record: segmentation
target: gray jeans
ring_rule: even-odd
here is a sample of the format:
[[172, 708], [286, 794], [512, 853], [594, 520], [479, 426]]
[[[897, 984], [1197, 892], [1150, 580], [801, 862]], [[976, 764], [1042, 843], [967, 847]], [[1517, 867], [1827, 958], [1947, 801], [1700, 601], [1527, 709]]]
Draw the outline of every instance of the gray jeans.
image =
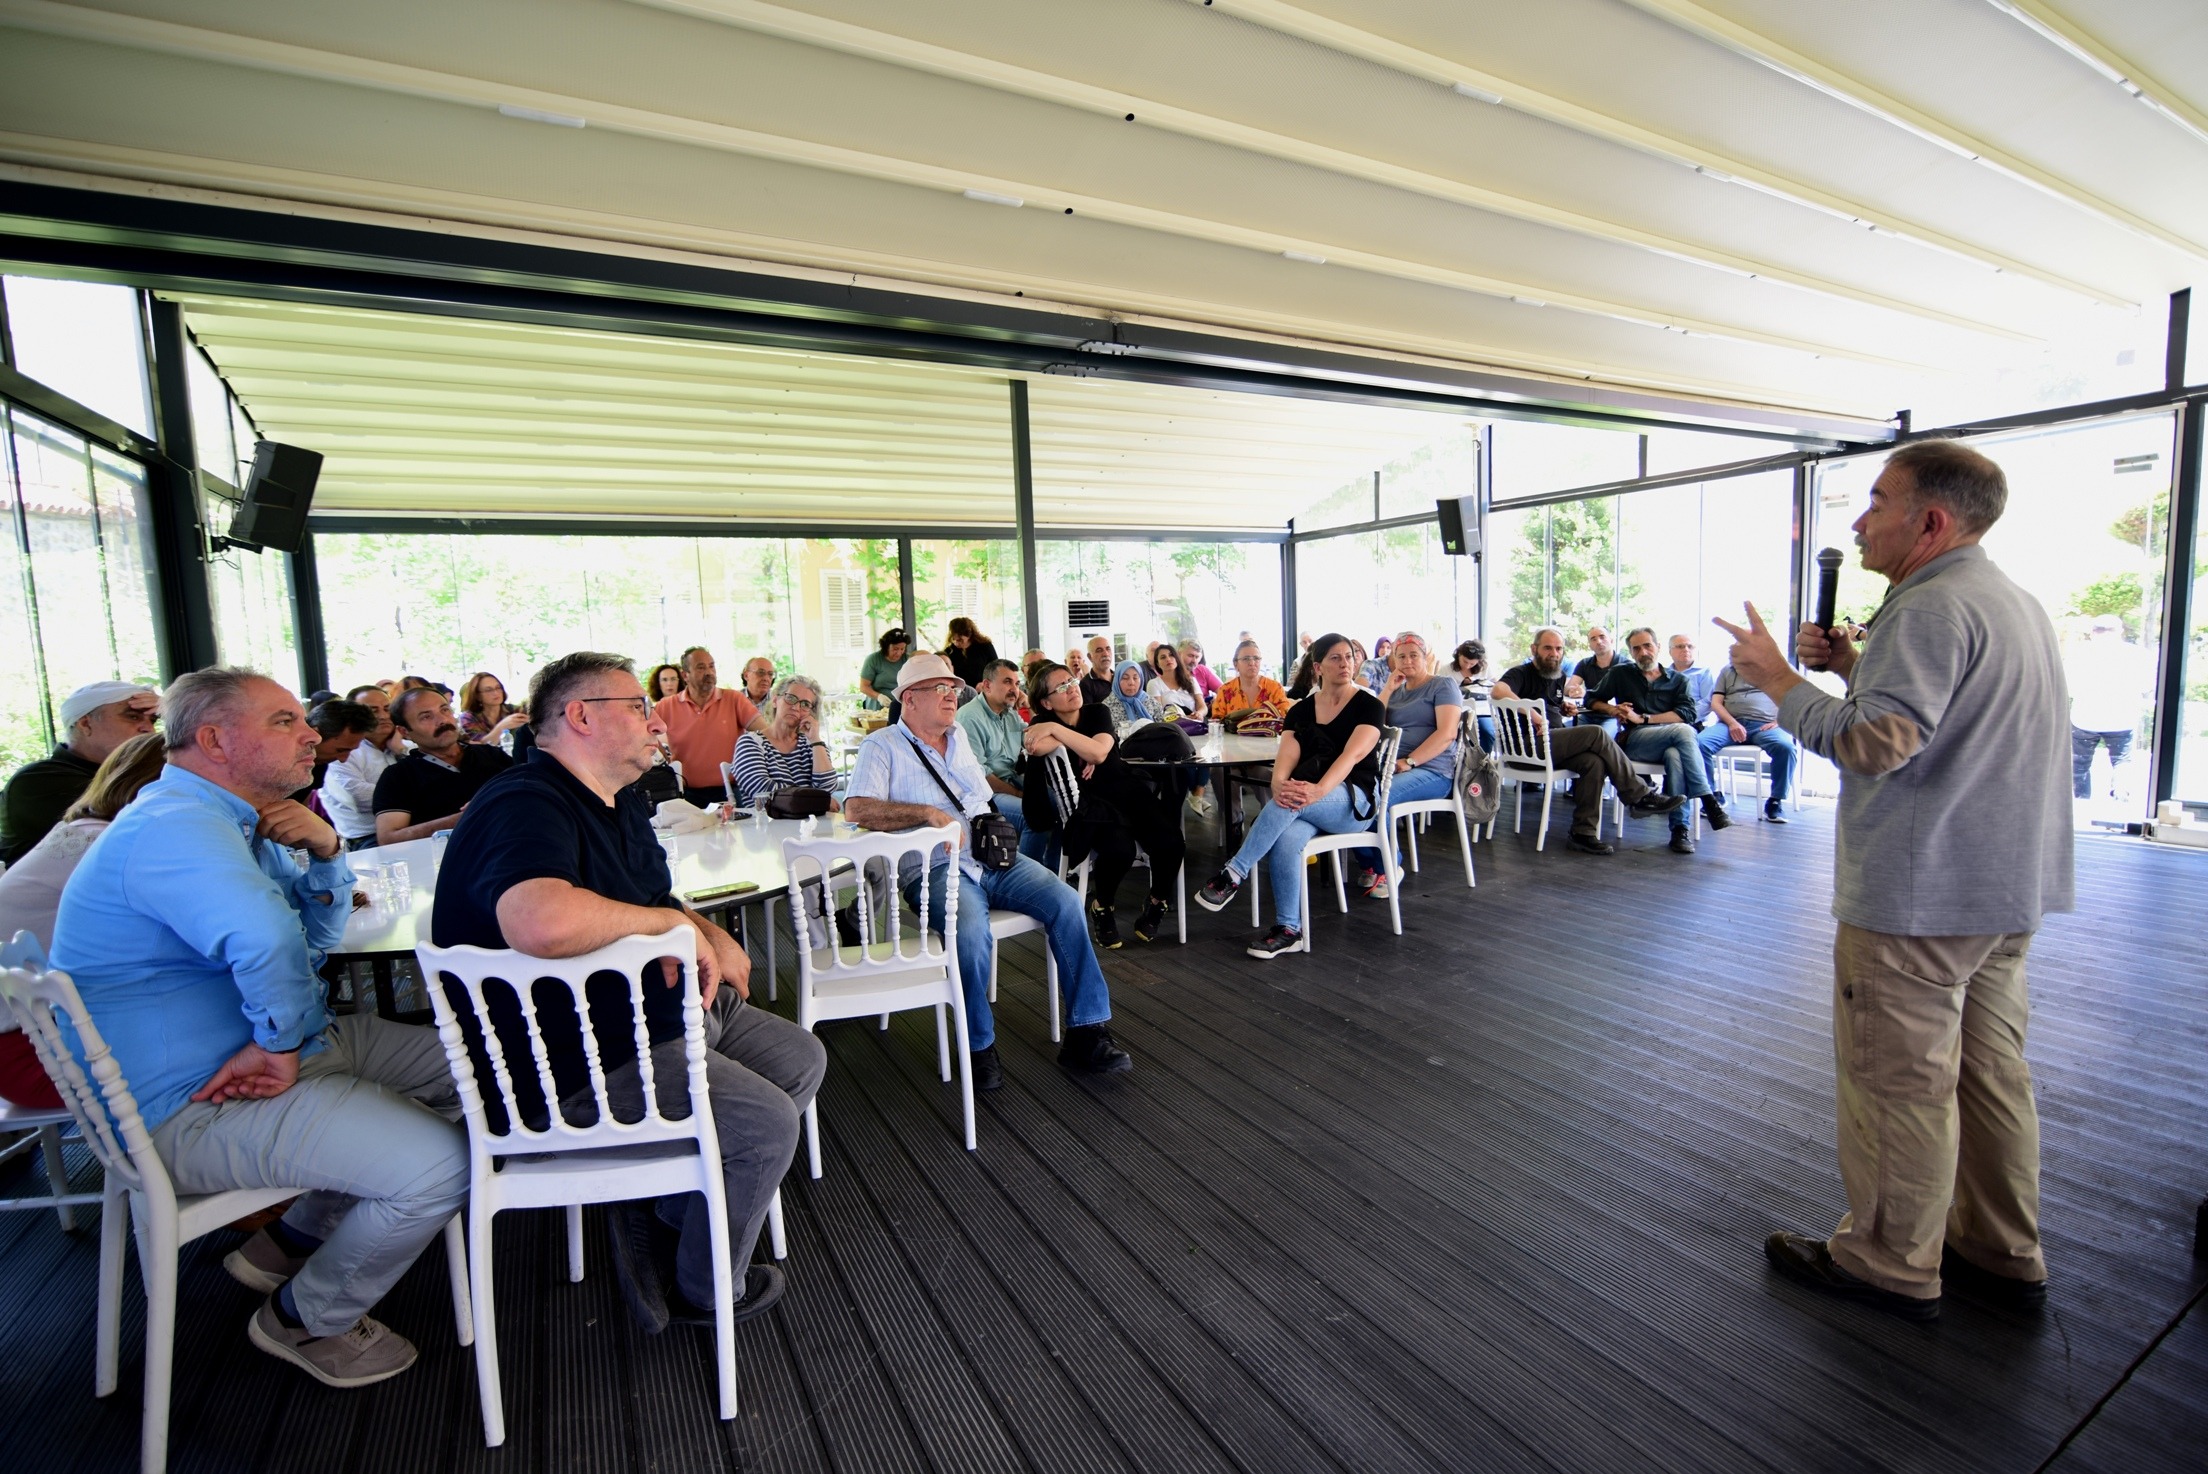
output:
[[[778, 1015], [748, 1007], [732, 988], [722, 987], [704, 1018], [709, 1093], [722, 1159], [734, 1271], [739, 1286], [771, 1202], [797, 1150], [802, 1113], [815, 1097], [826, 1072], [825, 1049], [812, 1034]], [[684, 1211], [677, 1257], [677, 1286], [694, 1305], [710, 1306], [713, 1296], [710, 1226], [703, 1194], [692, 1195]], [[660, 1112], [674, 1118], [688, 1113], [688, 1074], [683, 1042], [678, 1038], [653, 1047], [653, 1071]], [[616, 1119], [637, 1119], [643, 1114], [640, 1071], [633, 1061], [608, 1074], [607, 1089]]]
[[296, 1084], [269, 1099], [187, 1104], [151, 1134], [179, 1194], [202, 1194], [239, 1188], [306, 1188], [284, 1218], [286, 1226], [323, 1242], [291, 1283], [292, 1301], [308, 1329], [320, 1337], [343, 1332], [382, 1298], [465, 1203], [469, 1188], [468, 1151], [444, 1048], [435, 1030], [358, 1014], [337, 1020], [320, 1036], [324, 1048], [302, 1059]]

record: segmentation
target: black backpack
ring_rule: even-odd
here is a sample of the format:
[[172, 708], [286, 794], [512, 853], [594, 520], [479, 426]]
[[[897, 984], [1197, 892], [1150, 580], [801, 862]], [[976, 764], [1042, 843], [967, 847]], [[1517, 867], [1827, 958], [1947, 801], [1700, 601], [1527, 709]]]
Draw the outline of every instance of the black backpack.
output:
[[1188, 763], [1194, 760], [1194, 749], [1189, 736], [1174, 723], [1154, 721], [1137, 728], [1120, 741], [1118, 748], [1119, 755], [1130, 762]]

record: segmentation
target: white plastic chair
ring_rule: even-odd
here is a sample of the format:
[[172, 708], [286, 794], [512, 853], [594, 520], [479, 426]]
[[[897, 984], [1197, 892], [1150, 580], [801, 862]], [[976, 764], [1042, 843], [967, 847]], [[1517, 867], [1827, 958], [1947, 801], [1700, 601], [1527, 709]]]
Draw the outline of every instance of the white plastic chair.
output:
[[[73, 1118], [66, 1107], [38, 1108], [0, 1101], [0, 1132], [22, 1131], [27, 1134], [0, 1151], [0, 1165], [38, 1149], [42, 1154], [48, 1188], [45, 1195], [0, 1199], [0, 1211], [55, 1209], [62, 1231], [73, 1232], [76, 1226], [75, 1207], [95, 1205], [102, 1200], [101, 1192], [71, 1193], [62, 1146], [64, 1129], [73, 1125]], [[28, 931], [18, 931], [14, 938], [0, 947], [0, 967], [44, 968], [47, 960], [38, 938]], [[0, 1021], [6, 1021], [6, 1010], [0, 1008]]]
[[[1336, 834], [1317, 834], [1305, 844], [1299, 874], [1301, 893], [1302, 937], [1294, 950], [1310, 954], [1313, 914], [1310, 891], [1311, 860], [1322, 854], [1329, 856], [1339, 911], [1346, 914], [1349, 910], [1341, 854], [1346, 851], [1377, 847], [1382, 853], [1383, 873], [1389, 877], [1388, 898], [1392, 929], [1399, 937], [1402, 933], [1399, 896], [1402, 871], [1395, 851], [1393, 826], [1383, 821], [1392, 787], [1393, 768], [1402, 730], [1387, 726], [1374, 752], [1379, 774], [1375, 797], [1376, 808], [1372, 823], [1364, 829]], [[1262, 924], [1258, 880], [1262, 864], [1249, 876], [1253, 926]]]
[[1759, 820], [1769, 800], [1771, 773], [1768, 754], [1754, 744], [1728, 744], [1716, 752], [1716, 766], [1720, 787], [1727, 796], [1736, 796], [1738, 783], [1744, 771], [1755, 779]]
[[[160, 1474], [166, 1465], [180, 1248], [212, 1230], [300, 1195], [302, 1187], [240, 1189], [201, 1195], [178, 1195], [155, 1149], [128, 1084], [66, 972], [12, 966], [0, 971], [0, 997], [26, 1033], [105, 1173], [95, 1334], [95, 1394], [104, 1397], [117, 1390], [125, 1224], [134, 1230], [147, 1302], [141, 1460], [142, 1474]], [[455, 1216], [443, 1230], [458, 1340], [465, 1346], [472, 1340], [470, 1298], [460, 1221]], [[66, 1014], [86, 1055], [84, 1066], [67, 1050], [55, 1014]]]
[[[1536, 850], [1544, 849], [1556, 784], [1561, 775], [1553, 763], [1545, 715], [1536, 701], [1496, 697], [1491, 700], [1497, 738], [1496, 754], [1501, 772], [1501, 781], [1516, 790], [1514, 794], [1514, 834], [1522, 831], [1525, 787], [1537, 786], [1543, 795]], [[1489, 833], [1492, 838], [1496, 819], [1489, 820]]]
[[[1669, 792], [1665, 765], [1660, 761], [1651, 762], [1629, 758], [1628, 764], [1632, 772], [1656, 789]], [[1626, 805], [1622, 797], [1613, 788], [1608, 796], [1607, 805], [1614, 817], [1621, 839], [1624, 831]], [[1698, 805], [1689, 802], [1686, 806], [1686, 826], [1690, 834], [1699, 834], [1701, 820]], [[1602, 808], [1598, 806], [1597, 821], [1597, 839], [1601, 838], [1601, 818]], [[1693, 761], [1701, 761], [1698, 751]]]
[[[1428, 815], [1448, 814], [1453, 817], [1458, 833], [1468, 888], [1477, 888], [1469, 830], [1463, 810], [1456, 774], [1461, 769], [1453, 768], [1451, 786], [1446, 796], [1429, 799], [1404, 801], [1395, 805], [1390, 812], [1390, 825], [1401, 824], [1404, 843], [1397, 846], [1399, 855], [1407, 848], [1409, 870], [1421, 872], [1418, 833]], [[1468, 711], [1461, 721], [1454, 747], [1456, 764], [1468, 762], [1468, 754], [1479, 751], [1476, 725]]]
[[[764, 961], [766, 972], [766, 995], [769, 1002], [778, 1000], [777, 961], [777, 941], [775, 929], [775, 909], [782, 896], [770, 894], [756, 902], [761, 907]], [[720, 764], [720, 773], [728, 803], [740, 807], [735, 790], [735, 764], [731, 761]], [[738, 909], [748, 910], [751, 903], [746, 903]]]
[[[940, 1074], [946, 1083], [952, 1078], [951, 1037], [946, 1010], [955, 1027], [966, 1149], [977, 1146], [967, 1013], [956, 947], [957, 911], [955, 892], [946, 898], [940, 938], [925, 924], [934, 880], [928, 856], [936, 849], [959, 844], [959, 828], [945, 826], [848, 837], [783, 840], [799, 965], [798, 1024], [810, 1031], [823, 1022], [931, 1007], [935, 1010]], [[834, 927], [836, 883], [883, 876], [886, 885], [860, 884], [868, 899], [857, 908], [860, 944], [843, 945]], [[823, 1171], [816, 1100], [805, 1112], [810, 1174], [817, 1179]], [[902, 862], [909, 860], [918, 867], [915, 915], [908, 927], [901, 903]], [[945, 879], [956, 885], [954, 870]]]
[[[706, 1049], [692, 933], [685, 924], [658, 936], [634, 935], [575, 958], [543, 959], [503, 948], [417, 946], [416, 953], [463, 1109], [470, 1153], [469, 1252], [474, 1295], [474, 1348], [486, 1445], [502, 1445], [505, 1435], [496, 1339], [491, 1220], [502, 1210], [552, 1206], [566, 1209], [570, 1281], [582, 1280], [581, 1206], [702, 1192], [711, 1222], [720, 1418], [732, 1420], [737, 1410], [733, 1321], [728, 1317], [735, 1291], [721, 1155], [708, 1093]], [[572, 1124], [562, 1111], [533, 997], [534, 989], [550, 981], [565, 987], [577, 1018], [587, 1020], [586, 980], [599, 973], [619, 973], [627, 982], [643, 1114], [630, 1122], [615, 1118], [597, 1034], [587, 1026], [579, 1031], [596, 1111], [587, 1124]], [[643, 988], [662, 986], [661, 957], [683, 964], [683, 1016], [690, 1110], [678, 1119], [661, 1113], [644, 1010]], [[491, 1026], [486, 989], [495, 982], [500, 997], [516, 1003], [525, 1031], [528, 1070], [542, 1096], [535, 1122], [518, 1102], [506, 1039]], [[494, 1130], [485, 1110], [485, 1090], [452, 993], [456, 983], [492, 1076], [488, 1083], [505, 1115], [505, 1130]]]

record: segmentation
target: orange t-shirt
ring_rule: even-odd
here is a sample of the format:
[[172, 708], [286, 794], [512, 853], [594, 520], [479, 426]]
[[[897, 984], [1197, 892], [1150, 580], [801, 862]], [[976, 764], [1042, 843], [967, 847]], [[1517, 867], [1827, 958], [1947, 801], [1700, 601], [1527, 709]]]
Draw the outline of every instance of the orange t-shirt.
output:
[[757, 709], [745, 694], [720, 687], [702, 709], [685, 689], [656, 703], [655, 714], [668, 730], [670, 748], [682, 767], [685, 786], [693, 788], [720, 787], [720, 766], [732, 759], [735, 742], [757, 717]]
[[1246, 700], [1239, 677], [1226, 680], [1211, 701], [1211, 714], [1219, 719], [1243, 711], [1264, 710], [1276, 716], [1284, 715], [1289, 704], [1284, 688], [1270, 676], [1260, 675], [1259, 680], [1259, 696], [1254, 706]]

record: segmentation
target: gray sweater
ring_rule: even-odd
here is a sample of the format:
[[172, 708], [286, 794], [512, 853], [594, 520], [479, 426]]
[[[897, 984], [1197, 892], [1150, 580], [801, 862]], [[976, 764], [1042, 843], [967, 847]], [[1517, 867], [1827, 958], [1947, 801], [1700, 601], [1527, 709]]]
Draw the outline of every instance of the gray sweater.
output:
[[1938, 557], [1893, 588], [1872, 620], [1845, 698], [1835, 698], [1806, 683], [1786, 694], [1779, 721], [1805, 745], [1843, 770], [1833, 914], [1842, 922], [1884, 933], [1920, 936], [2003, 934], [2036, 931], [2045, 912], [2070, 910], [2074, 895], [2066, 686], [2054, 631], [2044, 608], [1972, 544]]

